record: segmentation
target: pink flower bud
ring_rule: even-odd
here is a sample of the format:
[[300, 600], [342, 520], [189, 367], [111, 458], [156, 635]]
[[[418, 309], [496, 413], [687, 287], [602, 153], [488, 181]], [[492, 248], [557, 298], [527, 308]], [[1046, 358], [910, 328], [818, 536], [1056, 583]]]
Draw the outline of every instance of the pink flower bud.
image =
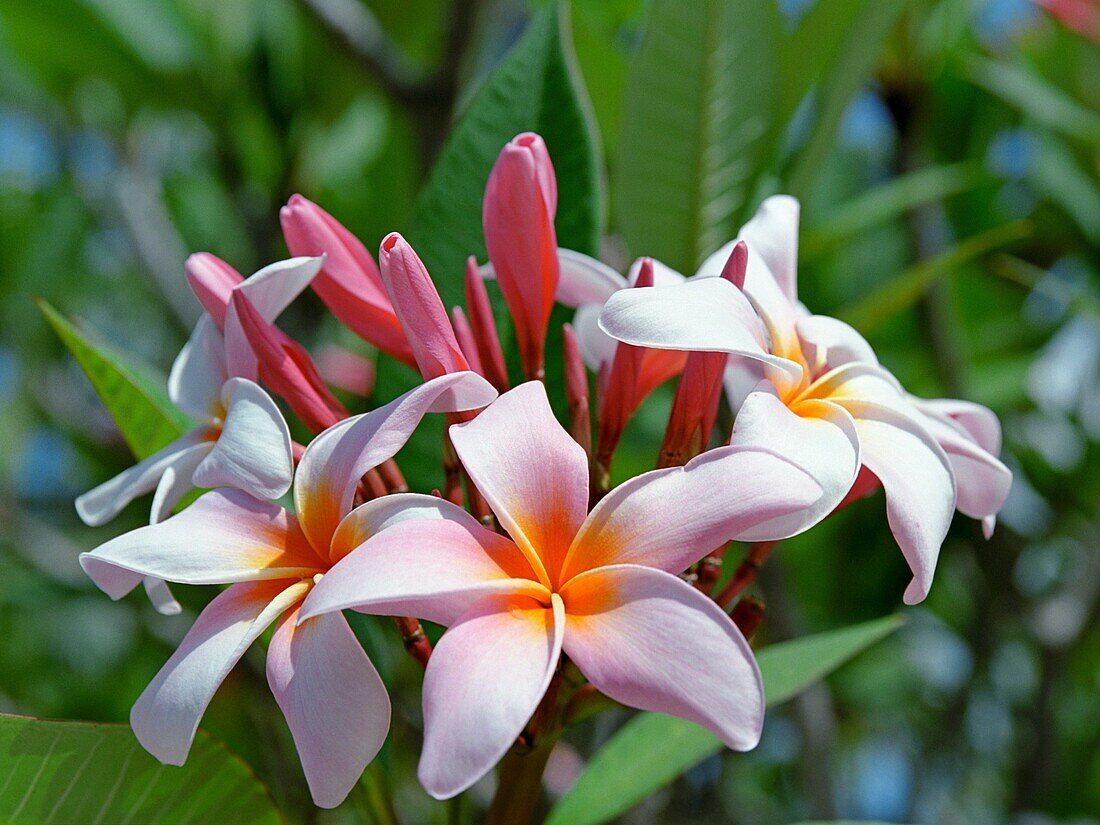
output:
[[414, 250], [399, 233], [391, 233], [382, 242], [379, 254], [382, 278], [397, 316], [402, 326], [420, 372], [426, 380], [449, 373], [470, 370], [469, 365], [459, 346], [442, 302], [428, 272]]
[[362, 242], [319, 206], [296, 193], [280, 211], [280, 220], [288, 247], [294, 256], [327, 256], [324, 267], [312, 282], [313, 289], [334, 315], [359, 336], [392, 356], [412, 365], [414, 361], [411, 350], [389, 299], [378, 268]]
[[192, 290], [207, 313], [211, 315], [219, 329], [224, 329], [226, 309], [234, 289], [244, 278], [229, 264], [211, 253], [201, 252], [190, 255], [185, 263], [185, 273]]
[[559, 267], [554, 220], [557, 196], [553, 167], [542, 139], [534, 133], [523, 133], [504, 146], [488, 180], [483, 207], [483, 226], [490, 259], [503, 295], [513, 319], [522, 362], [527, 378], [540, 378], [543, 371], [544, 345], [548, 322], [559, 280]]

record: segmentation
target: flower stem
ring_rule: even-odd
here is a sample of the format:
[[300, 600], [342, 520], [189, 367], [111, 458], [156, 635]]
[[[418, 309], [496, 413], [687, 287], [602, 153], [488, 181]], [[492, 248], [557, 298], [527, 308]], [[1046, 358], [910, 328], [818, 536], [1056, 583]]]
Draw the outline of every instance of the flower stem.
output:
[[721, 606], [726, 607], [739, 595], [755, 581], [760, 568], [766, 561], [774, 548], [778, 544], [777, 540], [768, 542], [759, 542], [752, 545], [745, 557], [735, 570], [731, 579], [714, 600]]
[[497, 790], [487, 816], [487, 825], [525, 825], [530, 822], [540, 798], [543, 774], [556, 737], [546, 737], [531, 749], [514, 746], [502, 760]]

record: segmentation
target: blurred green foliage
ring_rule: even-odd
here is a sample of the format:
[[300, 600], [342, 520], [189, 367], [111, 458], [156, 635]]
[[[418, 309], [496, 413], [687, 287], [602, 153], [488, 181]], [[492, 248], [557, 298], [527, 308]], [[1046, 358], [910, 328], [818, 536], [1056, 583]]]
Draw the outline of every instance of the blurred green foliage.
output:
[[[624, 821], [773, 823], [832, 817], [958, 823], [1095, 821], [1100, 807], [1100, 253], [1100, 48], [1025, 0], [785, 0], [777, 5], [729, 0], [571, 0], [564, 42], [575, 51], [582, 107], [538, 102], [569, 74], [563, 63], [530, 88], [532, 108], [499, 127], [544, 129], [555, 159], [577, 152], [600, 185], [561, 194], [597, 211], [606, 234], [601, 254], [621, 269], [636, 254], [662, 254], [687, 270], [727, 237], [770, 191], [791, 191], [803, 199], [801, 297], [814, 311], [848, 317], [867, 332], [881, 359], [913, 393], [969, 398], [1000, 414], [1015, 486], [992, 541], [960, 517], [945, 545], [932, 594], [898, 634], [768, 717], [764, 741], [752, 755], [715, 755], [627, 815]], [[432, 194], [452, 123], [479, 100], [478, 88], [544, 3], [503, 0], [5, 0], [0, 9], [0, 492], [0, 711], [118, 722], [210, 594], [179, 587], [184, 616], [160, 617], [138, 596], [111, 604], [82, 577], [75, 556], [145, 518], [138, 503], [108, 528], [85, 529], [72, 511], [72, 497], [132, 462], [126, 442], [31, 300], [37, 295], [96, 330], [118, 351], [166, 370], [198, 313], [181, 274], [188, 251], [211, 250], [247, 273], [285, 254], [276, 210], [296, 190], [322, 204], [372, 247], [393, 228], [431, 245], [417, 199], [476, 206], [476, 193]], [[785, 544], [763, 571], [757, 590], [768, 606], [760, 642], [781, 640], [888, 615], [897, 609], [908, 574], [891, 539], [879, 494]], [[203, 725], [255, 766], [289, 820], [353, 821], [361, 799], [322, 818], [308, 804], [287, 733], [263, 681], [262, 652], [253, 650], [219, 692]], [[415, 783], [413, 759], [419, 744], [419, 676], [381, 621], [359, 617], [355, 627], [395, 697], [392, 741], [364, 782], [389, 786], [406, 822], [463, 821], [484, 804], [489, 788], [478, 785], [464, 804], [436, 805]], [[625, 721], [613, 711], [579, 725], [555, 754], [546, 781], [551, 798], [564, 792], [585, 760]], [[631, 423], [616, 473], [650, 469], [663, 431], [672, 388], [665, 387]], [[287, 313], [285, 327], [311, 347], [330, 342], [372, 354], [308, 298]], [[438, 258], [443, 294], [457, 294], [457, 246]], [[334, 6], [379, 37], [362, 41], [324, 15]], [[590, 117], [597, 134], [590, 160], [568, 130]], [[476, 213], [462, 216], [461, 241], [479, 254]]]

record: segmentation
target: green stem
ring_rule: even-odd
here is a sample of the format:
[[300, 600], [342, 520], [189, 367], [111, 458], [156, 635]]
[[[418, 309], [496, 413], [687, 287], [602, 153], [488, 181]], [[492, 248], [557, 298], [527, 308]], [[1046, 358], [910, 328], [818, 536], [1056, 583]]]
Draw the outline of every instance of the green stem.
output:
[[530, 822], [540, 798], [543, 773], [556, 737], [546, 737], [530, 750], [515, 745], [502, 760], [497, 790], [487, 816], [487, 825], [525, 825]]

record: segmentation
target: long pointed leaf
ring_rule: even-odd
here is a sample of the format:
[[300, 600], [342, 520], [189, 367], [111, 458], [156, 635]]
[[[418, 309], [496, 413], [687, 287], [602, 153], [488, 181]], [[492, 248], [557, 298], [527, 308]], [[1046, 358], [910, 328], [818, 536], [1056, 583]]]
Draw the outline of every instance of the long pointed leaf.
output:
[[701, 0], [689, 4], [673, 0], [655, 0], [650, 8], [645, 34], [628, 72], [614, 181], [617, 212], [632, 255], [651, 255], [684, 272], [692, 272], [702, 259], [732, 236], [765, 157], [774, 117], [779, 23], [775, 3], [758, 0]]
[[145, 458], [178, 437], [194, 424], [170, 402], [165, 389], [165, 381], [147, 366], [132, 361], [109, 346], [98, 341], [69, 321], [44, 300], [38, 300], [39, 308], [56, 333], [77, 360], [116, 423], [137, 459]]

